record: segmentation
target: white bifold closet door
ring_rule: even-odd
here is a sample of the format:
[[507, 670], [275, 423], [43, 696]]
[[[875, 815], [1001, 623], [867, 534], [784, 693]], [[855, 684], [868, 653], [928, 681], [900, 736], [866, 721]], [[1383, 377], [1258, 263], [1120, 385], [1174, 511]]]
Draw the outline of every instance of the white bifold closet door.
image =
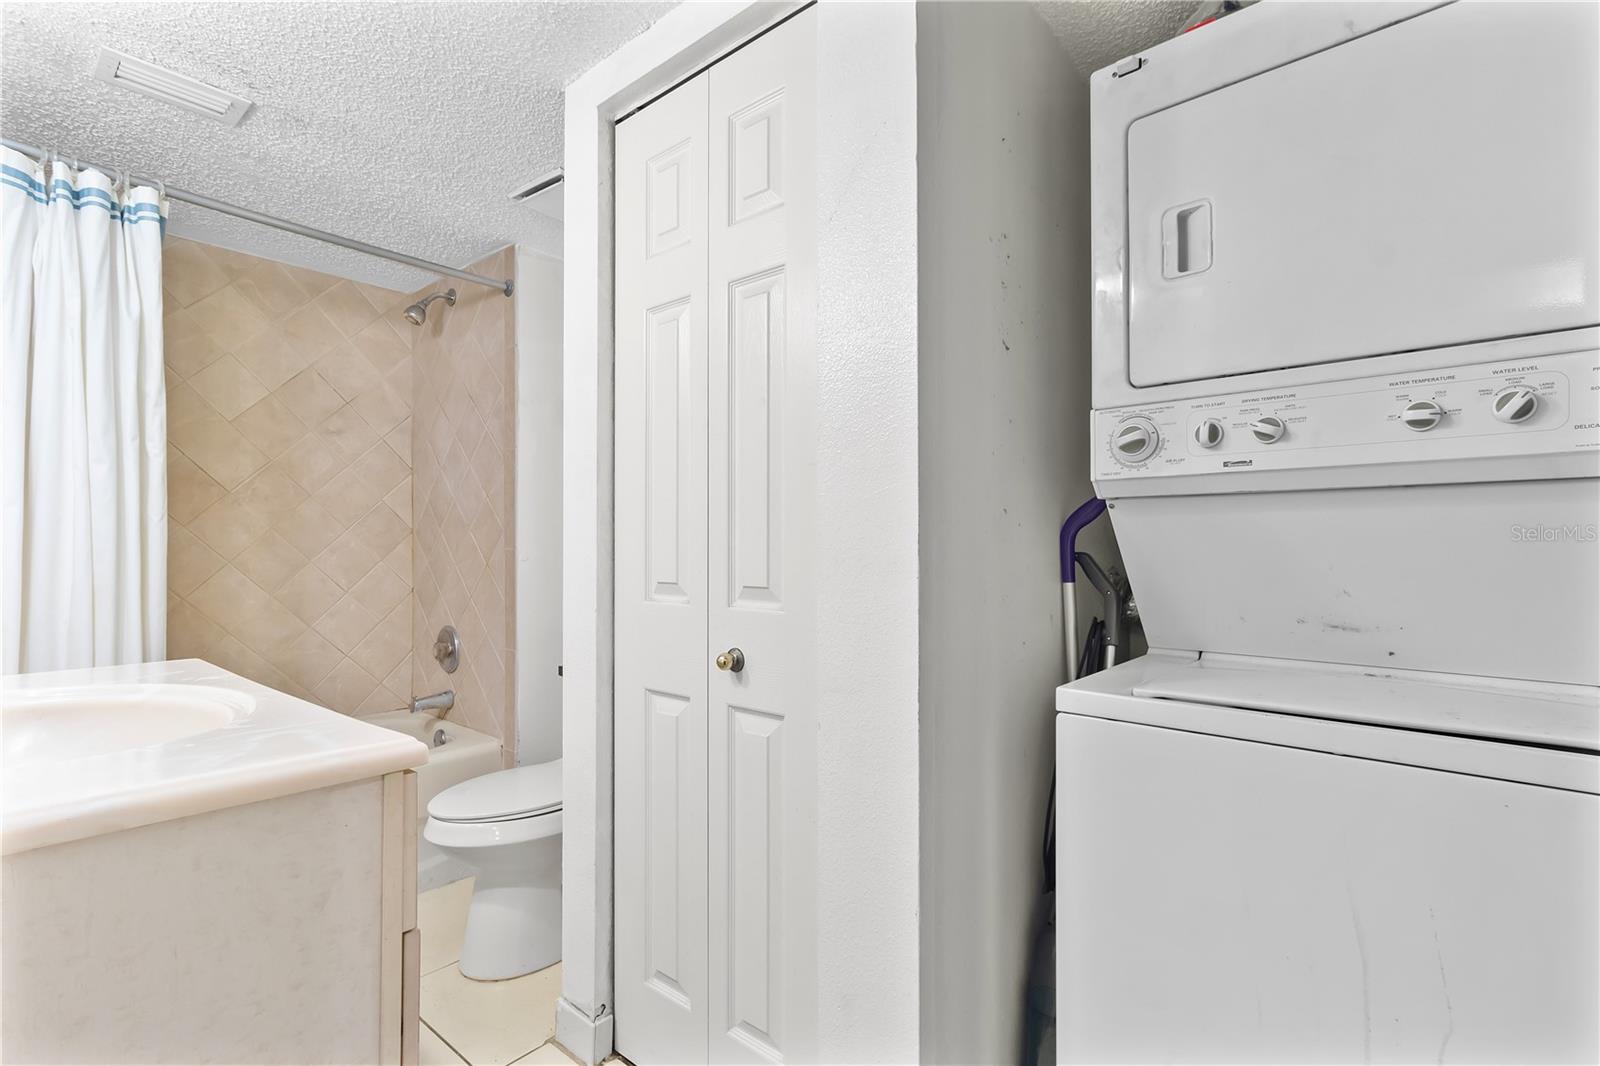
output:
[[[615, 780], [616, 1041], [620, 1052], [642, 1066], [704, 1062], [806, 1061], [814, 1057], [815, 981], [815, 685], [812, 556], [815, 434], [814, 13], [807, 9], [622, 122], [616, 128]], [[744, 655], [742, 671], [718, 670], [715, 658], [735, 647]]]

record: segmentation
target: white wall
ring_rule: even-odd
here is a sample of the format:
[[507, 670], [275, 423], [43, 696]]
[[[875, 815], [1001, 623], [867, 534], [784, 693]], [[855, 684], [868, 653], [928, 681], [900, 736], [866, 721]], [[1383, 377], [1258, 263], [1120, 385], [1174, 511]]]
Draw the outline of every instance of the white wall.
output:
[[1088, 480], [1090, 321], [1087, 89], [1031, 3], [936, 3], [917, 5], [919, 141], [920, 363], [921, 1016], [922, 1062], [1012, 1062], [1020, 1056], [1028, 956], [1041, 888], [1041, 833], [1053, 763], [1054, 688], [1064, 681], [1057, 547], [1059, 523], [1093, 492]]
[[818, 683], [818, 1061], [838, 1063], [912, 1062], [918, 1058], [917, 531], [917, 185], [916, 10], [911, 4], [821, 4], [818, 9], [818, 366], [817, 549]]
[[562, 558], [562, 262], [520, 246], [516, 250], [516, 474], [515, 524], [516, 552], [515, 640], [516, 762], [520, 765], [548, 761], [561, 756], [562, 718], [562, 685], [557, 672], [562, 654], [561, 562]]

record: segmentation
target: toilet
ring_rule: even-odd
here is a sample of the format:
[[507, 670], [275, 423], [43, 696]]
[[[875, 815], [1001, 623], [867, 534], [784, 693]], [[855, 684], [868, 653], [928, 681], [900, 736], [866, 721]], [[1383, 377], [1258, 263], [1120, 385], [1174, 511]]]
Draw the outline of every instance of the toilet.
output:
[[458, 966], [464, 976], [478, 980], [503, 980], [542, 969], [560, 960], [561, 918], [561, 760], [493, 772], [450, 787], [430, 800], [424, 838], [477, 872]]

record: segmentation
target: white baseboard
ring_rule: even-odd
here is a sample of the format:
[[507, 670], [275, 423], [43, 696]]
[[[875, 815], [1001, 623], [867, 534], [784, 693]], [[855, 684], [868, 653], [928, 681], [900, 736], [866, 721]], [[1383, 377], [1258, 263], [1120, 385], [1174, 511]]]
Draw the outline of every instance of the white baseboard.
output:
[[562, 997], [557, 1000], [555, 1040], [584, 1066], [596, 1066], [612, 1055], [614, 1048], [614, 1017], [608, 1009], [597, 1020]]

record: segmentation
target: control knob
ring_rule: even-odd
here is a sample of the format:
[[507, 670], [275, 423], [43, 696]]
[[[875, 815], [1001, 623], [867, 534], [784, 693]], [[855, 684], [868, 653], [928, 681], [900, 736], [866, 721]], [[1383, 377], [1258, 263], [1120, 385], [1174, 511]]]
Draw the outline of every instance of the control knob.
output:
[[1520, 384], [1502, 389], [1492, 399], [1492, 413], [1497, 420], [1507, 423], [1520, 423], [1530, 419], [1537, 410], [1539, 403], [1538, 396], [1532, 388]]
[[1195, 430], [1195, 440], [1203, 448], [1215, 448], [1222, 442], [1224, 435], [1224, 427], [1222, 422], [1215, 418], [1207, 418], [1198, 424]]
[[1126, 463], [1140, 463], [1153, 455], [1159, 443], [1159, 432], [1153, 422], [1146, 418], [1137, 416], [1124, 420], [1113, 432], [1111, 440], [1112, 450], [1119, 460]]
[[1441, 422], [1445, 414], [1443, 408], [1434, 401], [1424, 400], [1411, 403], [1402, 411], [1401, 420], [1411, 430], [1420, 432], [1433, 429]]
[[1287, 426], [1281, 419], [1275, 416], [1264, 416], [1253, 421], [1250, 425], [1251, 432], [1259, 442], [1267, 444], [1275, 443], [1284, 437], [1287, 432]]

